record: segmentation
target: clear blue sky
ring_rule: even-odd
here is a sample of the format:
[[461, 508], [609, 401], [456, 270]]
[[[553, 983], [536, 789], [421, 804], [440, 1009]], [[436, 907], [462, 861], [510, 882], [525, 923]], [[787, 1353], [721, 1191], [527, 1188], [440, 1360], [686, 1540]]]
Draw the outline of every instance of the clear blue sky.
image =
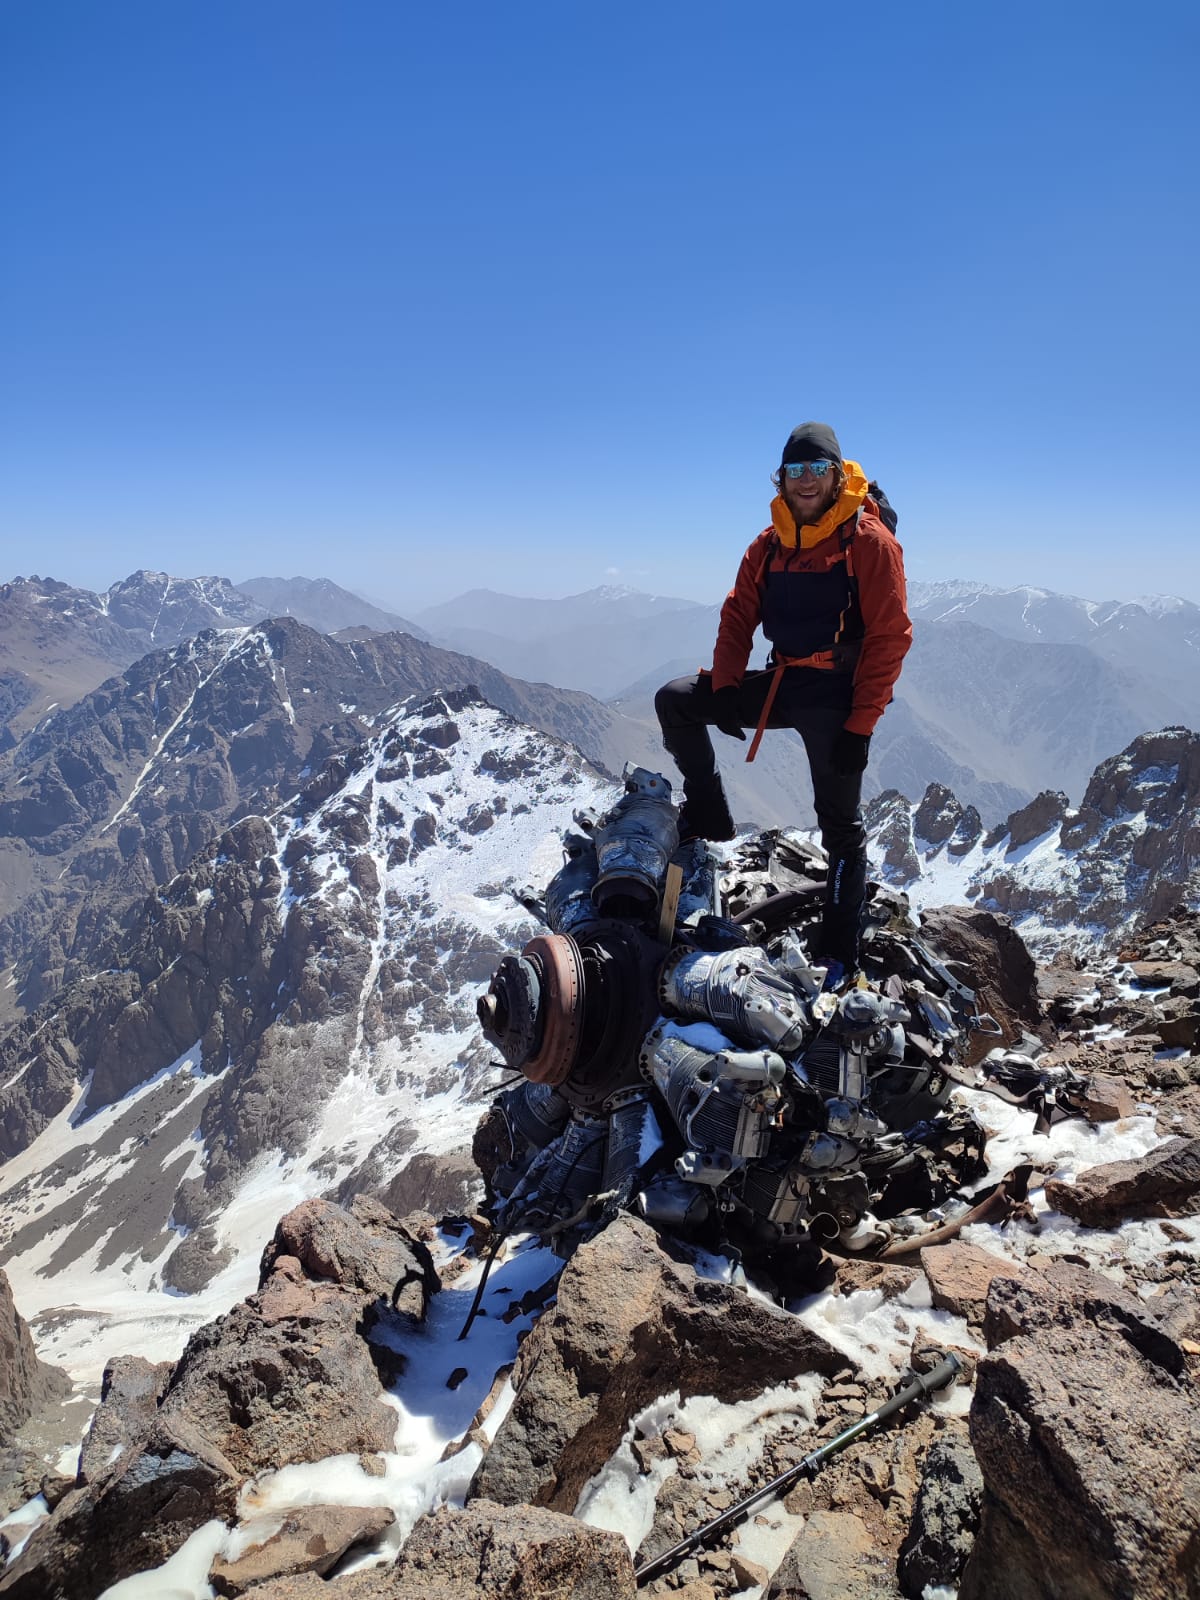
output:
[[1097, 598], [1172, 591], [1200, 601], [1196, 442], [1200, 9], [1192, 3], [840, 4], [460, 1], [452, 6], [366, 0], [5, 0], [0, 18], [0, 579], [36, 572], [99, 589], [141, 565], [184, 574], [327, 576], [405, 613], [473, 586], [555, 595], [610, 582], [712, 600], [765, 517], [780, 445], [794, 422], [825, 418], [899, 506], [910, 577], [1035, 583]]

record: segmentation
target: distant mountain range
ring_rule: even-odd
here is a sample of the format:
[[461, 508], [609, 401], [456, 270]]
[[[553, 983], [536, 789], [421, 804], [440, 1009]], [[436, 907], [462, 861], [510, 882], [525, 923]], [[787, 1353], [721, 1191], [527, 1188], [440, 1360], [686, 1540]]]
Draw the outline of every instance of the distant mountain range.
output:
[[[909, 586], [915, 641], [897, 688], [895, 702], [879, 726], [868, 772], [868, 793], [890, 788], [919, 796], [931, 781], [945, 784], [992, 822], [1048, 786], [1078, 797], [1096, 764], [1148, 728], [1171, 725], [1200, 726], [1200, 607], [1178, 598], [1099, 603], [1029, 587], [1006, 589], [955, 581]], [[535, 601], [476, 590], [418, 618], [444, 642], [456, 640], [513, 673], [586, 689], [653, 727], [652, 693], [661, 683], [710, 663], [721, 607], [603, 588], [557, 601]], [[808, 788], [801, 754], [777, 758], [775, 782], [804, 796]], [[753, 805], [756, 778], [743, 770], [738, 785]], [[759, 637], [751, 663], [764, 663], [767, 645]]]
[[0, 585], [0, 751], [57, 706], [67, 706], [112, 675], [153, 650], [173, 647], [207, 629], [247, 626], [273, 615], [290, 616], [328, 634], [350, 627], [388, 632], [403, 631], [426, 640], [424, 630], [324, 580], [260, 578], [236, 587], [221, 577], [177, 578], [143, 568], [99, 594], [46, 578], [18, 578]]

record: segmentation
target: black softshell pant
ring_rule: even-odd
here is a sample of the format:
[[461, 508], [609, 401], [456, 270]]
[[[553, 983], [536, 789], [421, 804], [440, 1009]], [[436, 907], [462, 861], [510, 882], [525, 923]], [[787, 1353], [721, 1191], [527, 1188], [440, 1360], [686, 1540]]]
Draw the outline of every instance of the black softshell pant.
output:
[[[852, 676], [806, 668], [786, 669], [767, 726], [791, 729], [800, 734], [808, 758], [821, 841], [830, 859], [820, 949], [811, 953], [836, 957], [850, 971], [856, 967], [866, 879], [866, 839], [861, 810], [862, 773], [838, 774], [830, 761], [834, 739], [851, 712]], [[665, 747], [683, 775], [685, 796], [698, 795], [719, 780], [709, 728], [715, 724], [711, 676], [703, 674], [671, 681], [657, 692], [655, 704]], [[737, 707], [743, 729], [756, 729], [773, 675], [773, 670], [748, 671], [740, 686]]]

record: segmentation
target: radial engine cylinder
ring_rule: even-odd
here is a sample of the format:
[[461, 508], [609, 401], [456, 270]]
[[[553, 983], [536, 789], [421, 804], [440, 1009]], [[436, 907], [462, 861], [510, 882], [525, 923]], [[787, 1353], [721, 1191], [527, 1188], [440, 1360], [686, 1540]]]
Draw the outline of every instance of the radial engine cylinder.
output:
[[770, 1051], [710, 1050], [681, 1038], [669, 1023], [653, 1029], [642, 1046], [642, 1068], [659, 1089], [688, 1148], [675, 1162], [678, 1174], [695, 1183], [718, 1184], [766, 1152], [771, 1131], [777, 1121], [786, 1066], [781, 1057]]
[[793, 989], [776, 971], [764, 950], [749, 946], [716, 953], [683, 950], [670, 958], [663, 969], [659, 993], [665, 1009], [684, 1017], [710, 1020], [725, 1031], [762, 1044], [786, 1057], [802, 1048], [809, 1022], [807, 1010]]
[[547, 887], [545, 895], [546, 921], [555, 934], [571, 933], [597, 920], [598, 913], [591, 896], [599, 871], [595, 843], [591, 837], [580, 829], [569, 829], [563, 835], [565, 863]]
[[591, 897], [604, 916], [651, 916], [657, 911], [666, 867], [678, 846], [678, 821], [671, 799], [671, 786], [664, 777], [639, 767], [626, 777], [625, 794], [602, 820], [595, 833], [598, 875]]
[[576, 1112], [572, 1115], [559, 1139], [543, 1153], [549, 1159], [540, 1172], [536, 1198], [529, 1206], [529, 1216], [549, 1218], [569, 1216], [580, 1208], [589, 1197], [600, 1191], [608, 1125], [607, 1120]]

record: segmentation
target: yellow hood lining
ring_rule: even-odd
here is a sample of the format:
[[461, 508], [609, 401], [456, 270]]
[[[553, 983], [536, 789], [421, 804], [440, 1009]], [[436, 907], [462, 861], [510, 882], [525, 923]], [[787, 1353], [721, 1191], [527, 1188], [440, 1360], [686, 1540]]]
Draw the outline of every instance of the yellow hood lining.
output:
[[[868, 481], [860, 465], [847, 459], [842, 464], [844, 479], [842, 489], [836, 502], [814, 524], [802, 524], [799, 529], [800, 549], [810, 549], [828, 537], [844, 522], [856, 513], [867, 497]], [[783, 496], [779, 493], [771, 503], [771, 520], [776, 533], [785, 548], [794, 549], [797, 543], [797, 528], [794, 517]]]

